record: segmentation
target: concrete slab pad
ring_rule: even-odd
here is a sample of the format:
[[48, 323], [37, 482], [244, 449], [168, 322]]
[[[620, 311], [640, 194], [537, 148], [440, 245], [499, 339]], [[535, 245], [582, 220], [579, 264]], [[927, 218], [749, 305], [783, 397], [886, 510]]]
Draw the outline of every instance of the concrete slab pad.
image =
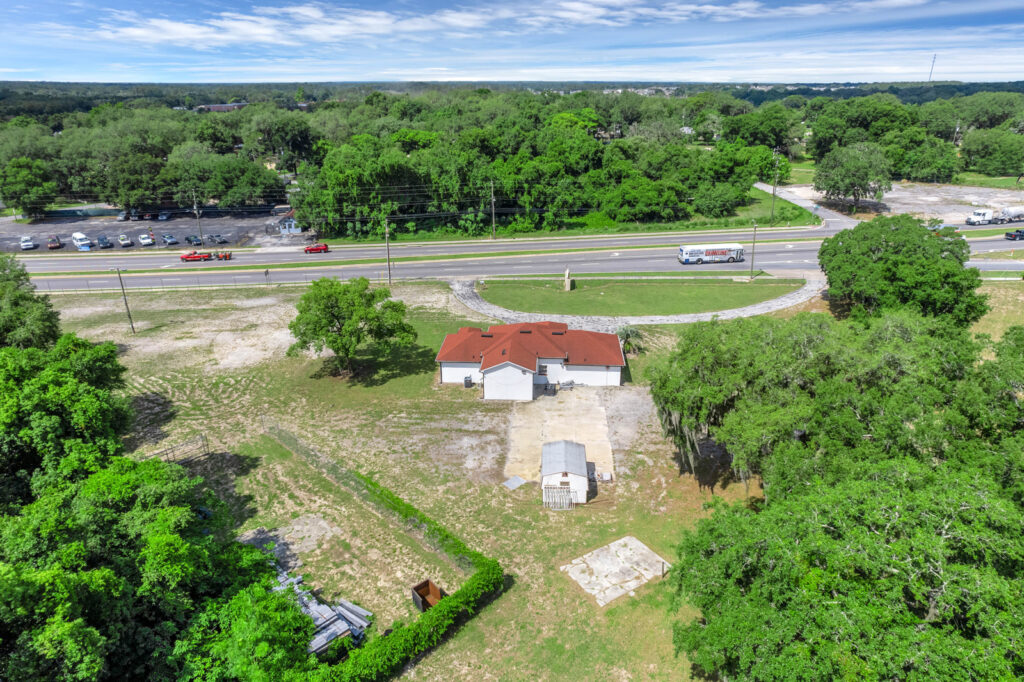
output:
[[524, 479], [518, 476], [513, 476], [501, 484], [510, 490], [515, 490], [525, 484], [526, 482]]
[[541, 450], [544, 443], [562, 440], [570, 440], [583, 444], [586, 448], [587, 461], [594, 463], [597, 473], [614, 472], [614, 463], [609, 435], [609, 427], [601, 389], [593, 387], [579, 387], [569, 391], [562, 391], [554, 396], [545, 396], [531, 402], [515, 403], [509, 423], [509, 451], [504, 472], [507, 477], [518, 475], [526, 480], [540, 481]]
[[576, 559], [559, 568], [573, 579], [587, 592], [595, 597], [598, 605], [602, 607], [624, 594], [632, 595], [634, 590], [653, 578], [662, 576], [671, 565], [633, 536], [627, 536]]

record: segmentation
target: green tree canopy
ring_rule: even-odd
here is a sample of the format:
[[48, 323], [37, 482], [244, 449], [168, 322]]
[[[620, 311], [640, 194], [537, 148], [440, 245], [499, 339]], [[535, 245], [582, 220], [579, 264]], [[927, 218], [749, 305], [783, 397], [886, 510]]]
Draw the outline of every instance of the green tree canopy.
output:
[[117, 456], [86, 478], [47, 488], [35, 501], [21, 508], [19, 514], [0, 518], [0, 631], [4, 637], [0, 665], [6, 680], [36, 680], [177, 679], [182, 662], [170, 657], [177, 639], [188, 629], [193, 618], [202, 618], [210, 599], [225, 599], [273, 572], [266, 556], [259, 549], [236, 542], [228, 530], [230, 521], [223, 505], [195, 478], [188, 477], [182, 468], [155, 460], [139, 463]]
[[36, 216], [42, 214], [47, 205], [56, 200], [57, 184], [51, 180], [51, 174], [48, 165], [45, 161], [21, 157], [10, 160], [0, 171], [0, 196], [7, 206], [15, 207], [26, 216]]
[[0, 350], [0, 467], [0, 507], [23, 502], [29, 497], [29, 483], [37, 493], [49, 486], [80, 478], [100, 469], [110, 457], [121, 452], [120, 437], [130, 426], [130, 411], [126, 400], [119, 395], [124, 369], [117, 361], [117, 349], [112, 343], [94, 344], [71, 335], [65, 335], [50, 349], [8, 347]]
[[872, 143], [859, 143], [846, 147], [841, 147], [827, 153], [816, 166], [814, 176], [814, 188], [824, 194], [827, 199], [834, 200], [852, 199], [855, 207], [866, 197], [880, 199], [883, 193], [891, 190], [891, 165], [882, 148]]
[[997, 129], [985, 130], [971, 130], [964, 136], [962, 151], [967, 167], [982, 173], [993, 175], [1016, 175], [1024, 172], [1024, 136], [1007, 130]]
[[12, 254], [0, 254], [0, 347], [14, 346], [20, 348], [34, 347], [43, 348], [53, 345], [60, 333], [59, 315], [53, 309], [48, 296], [37, 294], [25, 268]]
[[879, 217], [825, 239], [819, 252], [819, 261], [828, 278], [830, 300], [859, 306], [869, 313], [889, 308], [908, 307], [924, 315], [942, 317], [959, 326], [968, 326], [982, 317], [988, 309], [984, 296], [975, 292], [981, 282], [977, 269], [964, 267], [971, 253], [967, 242], [951, 230], [935, 233], [925, 227], [921, 221], [910, 216], [902, 215], [893, 217]]
[[760, 477], [766, 499], [730, 506], [718, 502], [712, 515], [684, 534], [671, 578], [678, 601], [701, 614], [676, 623], [676, 649], [687, 654], [697, 675], [743, 679], [1015, 679], [1024, 673], [1017, 632], [1024, 623], [1021, 537], [1024, 482], [1024, 327], [1012, 327], [997, 344], [975, 338], [945, 321], [896, 310], [865, 322], [838, 322], [822, 314], [802, 314], [788, 320], [757, 318], [692, 325], [683, 330], [675, 351], [649, 371], [652, 395], [665, 428], [696, 472], [701, 468], [697, 445], [706, 436], [728, 450], [733, 468]]
[[1018, 634], [1024, 626], [1021, 604], [1024, 545], [1019, 529], [1024, 521], [1021, 509], [1002, 496], [995, 482], [970, 471], [934, 470], [919, 463], [894, 460], [866, 477], [833, 485], [810, 484], [802, 494], [755, 511], [739, 506], [721, 508], [685, 535], [670, 578], [678, 597], [699, 610], [703, 618], [677, 624], [673, 640], [699, 671], [732, 679], [776, 680], [873, 679], [1017, 679], [1024, 673]]
[[350, 369], [357, 350], [366, 342], [372, 342], [376, 348], [385, 353], [396, 347], [409, 346], [415, 342], [417, 332], [405, 319], [406, 308], [403, 302], [390, 299], [390, 291], [383, 287], [371, 288], [367, 278], [357, 278], [345, 283], [333, 278], [322, 278], [313, 282], [297, 304], [298, 315], [288, 326], [296, 340], [289, 352], [311, 348], [318, 352], [329, 348], [344, 366]]

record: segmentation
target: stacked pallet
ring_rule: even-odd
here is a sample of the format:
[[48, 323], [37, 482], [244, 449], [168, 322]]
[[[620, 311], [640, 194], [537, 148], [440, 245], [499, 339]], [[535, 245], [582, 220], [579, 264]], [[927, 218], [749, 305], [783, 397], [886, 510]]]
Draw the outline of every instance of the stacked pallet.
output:
[[291, 587], [297, 595], [299, 606], [305, 614], [311, 617], [316, 628], [308, 649], [310, 653], [319, 654], [326, 651], [332, 642], [340, 637], [361, 638], [364, 630], [369, 626], [372, 613], [345, 600], [340, 600], [333, 606], [322, 603], [310, 592], [300, 587], [302, 583], [302, 576], [291, 577], [278, 566], [278, 584], [274, 591], [280, 591]]

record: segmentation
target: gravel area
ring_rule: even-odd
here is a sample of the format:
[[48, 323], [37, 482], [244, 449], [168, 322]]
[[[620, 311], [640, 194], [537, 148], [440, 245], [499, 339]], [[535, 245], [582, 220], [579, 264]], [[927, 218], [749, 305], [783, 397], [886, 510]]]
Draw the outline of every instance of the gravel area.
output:
[[[947, 223], [962, 224], [968, 215], [976, 208], [997, 208], [1015, 205], [1024, 205], [1024, 191], [952, 185], [907, 183], [897, 183], [884, 197], [882, 202], [861, 202], [861, 210], [887, 214], [909, 213], [924, 218], [937, 218]], [[808, 200], [820, 202], [823, 197], [810, 185], [796, 185], [787, 188], [788, 192]]]

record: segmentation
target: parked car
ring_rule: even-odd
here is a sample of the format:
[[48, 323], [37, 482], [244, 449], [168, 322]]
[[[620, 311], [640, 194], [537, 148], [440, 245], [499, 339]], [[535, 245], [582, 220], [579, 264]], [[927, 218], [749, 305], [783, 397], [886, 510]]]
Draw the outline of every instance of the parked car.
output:
[[134, 244], [127, 234], [120, 234], [117, 239], [119, 244], [123, 248], [130, 247]]
[[48, 238], [47, 245], [48, 249], [53, 250], [62, 248], [63, 244], [60, 239], [58, 235], [53, 235]]
[[33, 250], [38, 246], [30, 236], [22, 236], [20, 240], [20, 246], [21, 250]]
[[325, 243], [316, 243], [309, 246], [305, 247], [304, 252], [308, 254], [311, 253], [324, 253], [329, 252], [329, 246]]
[[80, 232], [76, 232], [71, 235], [71, 240], [74, 246], [80, 251], [89, 251], [93, 245], [92, 240], [83, 233]]
[[112, 248], [114, 244], [104, 235], [100, 235], [97, 239], [97, 244], [99, 248], [103, 249]]
[[151, 213], [145, 213], [141, 216], [143, 220], [151, 220], [155, 218], [155, 214]]
[[121, 211], [117, 216], [116, 220], [119, 221], [126, 221], [128, 216], [126, 211]]
[[196, 235], [187, 235], [185, 241], [189, 244], [195, 246], [202, 246], [202, 240]]
[[209, 253], [193, 251], [182, 254], [179, 259], [183, 262], [198, 261], [207, 261], [212, 260], [213, 256]]
[[180, 243], [173, 235], [165, 233], [161, 235], [161, 241], [166, 245], [176, 245]]
[[140, 220], [140, 217], [136, 210], [133, 209], [130, 213], [129, 216], [129, 220], [132, 221], [136, 221]]
[[153, 239], [149, 234], [145, 233], [141, 233], [138, 237], [141, 246], [150, 246], [155, 243]]
[[207, 236], [207, 242], [211, 244], [226, 244], [230, 241], [219, 234], [216, 234]]
[[167, 211], [163, 211], [158, 214], [157, 219], [160, 221], [165, 221], [169, 219], [171, 214]]

